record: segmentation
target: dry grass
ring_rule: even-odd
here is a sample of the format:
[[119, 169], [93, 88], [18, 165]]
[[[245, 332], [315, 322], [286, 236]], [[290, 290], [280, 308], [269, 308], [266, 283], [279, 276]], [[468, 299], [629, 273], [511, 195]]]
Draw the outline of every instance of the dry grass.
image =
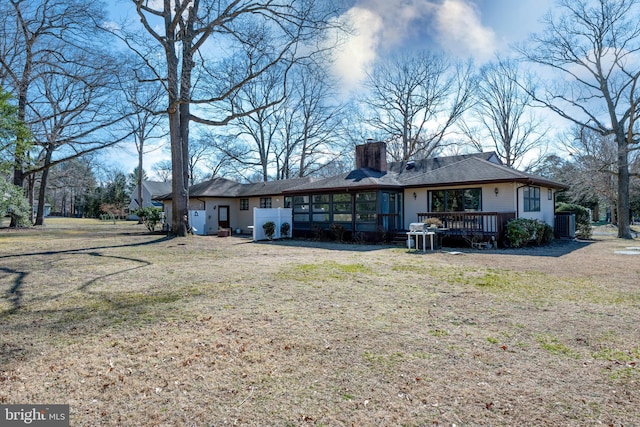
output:
[[0, 400], [4, 403], [70, 403], [73, 426], [113, 425], [382, 426], [640, 425], [640, 288], [640, 256], [614, 254], [617, 249], [640, 244], [602, 236], [593, 241], [558, 244], [544, 249], [415, 254], [401, 248], [331, 244], [295, 241], [256, 244], [242, 238], [192, 237], [176, 240], [148, 234], [137, 224], [49, 219], [47, 227], [19, 232], [0, 229]]

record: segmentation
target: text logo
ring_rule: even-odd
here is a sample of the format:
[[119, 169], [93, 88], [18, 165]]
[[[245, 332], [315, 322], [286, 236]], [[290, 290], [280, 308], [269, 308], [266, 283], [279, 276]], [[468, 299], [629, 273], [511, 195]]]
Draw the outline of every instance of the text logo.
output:
[[69, 405], [0, 405], [0, 426], [26, 426], [49, 427], [69, 427]]

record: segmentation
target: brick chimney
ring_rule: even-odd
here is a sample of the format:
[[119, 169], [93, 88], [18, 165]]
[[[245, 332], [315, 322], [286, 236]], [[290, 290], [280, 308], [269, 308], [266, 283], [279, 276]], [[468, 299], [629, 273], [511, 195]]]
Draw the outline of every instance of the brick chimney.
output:
[[366, 144], [356, 145], [356, 169], [367, 168], [383, 172], [387, 172], [386, 143], [381, 141], [375, 141], [368, 139]]

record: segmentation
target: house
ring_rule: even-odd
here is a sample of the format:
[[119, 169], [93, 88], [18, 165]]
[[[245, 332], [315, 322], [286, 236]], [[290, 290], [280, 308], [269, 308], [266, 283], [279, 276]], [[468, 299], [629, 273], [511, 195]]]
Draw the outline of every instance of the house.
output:
[[171, 182], [148, 181], [144, 180], [142, 183], [142, 203], [141, 205], [138, 199], [138, 186], [135, 187], [130, 196], [130, 202], [128, 206], [129, 218], [131, 220], [136, 220], [139, 218], [132, 213], [141, 208], [153, 206], [162, 208], [163, 204], [155, 199], [158, 197], [171, 192], [172, 191]]
[[[358, 236], [367, 240], [377, 240], [408, 229], [410, 224], [431, 217], [439, 218], [446, 229], [445, 236], [500, 240], [503, 236], [504, 225], [512, 218], [527, 218], [540, 220], [554, 226], [555, 191], [568, 188], [562, 184], [504, 166], [494, 152], [431, 158], [406, 162], [387, 162], [385, 142], [369, 142], [356, 147], [356, 169], [342, 175], [317, 179], [306, 178], [253, 184], [242, 184], [219, 177], [191, 187], [189, 209], [205, 209], [207, 217], [207, 234], [215, 234], [220, 226], [246, 231], [252, 224], [252, 211], [254, 207], [287, 207], [293, 210], [292, 236], [309, 236], [322, 229], [337, 225], [344, 227], [346, 236]], [[163, 198], [167, 217], [170, 218], [170, 194]]]
[[[302, 178], [245, 184], [223, 178], [218, 177], [189, 187], [189, 211], [204, 216], [203, 226], [198, 227], [198, 234], [212, 235], [217, 234], [219, 229], [226, 229], [239, 230], [243, 233], [250, 233], [249, 227], [253, 225], [253, 208], [264, 208], [290, 207], [290, 203], [283, 194], [289, 189], [310, 182], [312, 178]], [[166, 222], [170, 225], [172, 216], [171, 205], [171, 193], [158, 198], [164, 204]]]
[[[46, 217], [50, 216], [52, 207], [50, 203], [45, 203], [43, 211], [43, 216]], [[33, 206], [32, 207], [33, 217], [34, 219], [37, 215], [38, 207], [38, 202], [34, 202]]]

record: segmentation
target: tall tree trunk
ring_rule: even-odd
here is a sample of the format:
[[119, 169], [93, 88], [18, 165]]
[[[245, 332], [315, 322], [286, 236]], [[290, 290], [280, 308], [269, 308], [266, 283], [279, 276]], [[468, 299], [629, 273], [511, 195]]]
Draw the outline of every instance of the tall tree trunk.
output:
[[[24, 170], [24, 165], [25, 159], [28, 153], [25, 149], [26, 145], [24, 141], [18, 140], [16, 142], [16, 150], [14, 154], [13, 181], [13, 185], [23, 188], [25, 179], [27, 175]], [[25, 121], [26, 114], [28, 77], [30, 73], [30, 63], [27, 59], [23, 72], [23, 76], [22, 83], [19, 87], [18, 100], [18, 118], [23, 124]], [[17, 227], [17, 218], [12, 215], [10, 227]], [[33, 204], [31, 204], [31, 211], [33, 211]]]
[[[145, 139], [141, 138], [139, 143], [138, 158], [138, 174], [137, 179], [138, 193], [137, 195], [138, 199], [138, 203], [139, 209], [143, 209], [143, 194], [142, 181], [143, 175], [142, 177], [143, 157], [143, 148], [144, 140]], [[138, 224], [142, 224], [142, 217], [138, 214]]]
[[180, 132], [180, 115], [179, 111], [174, 102], [174, 107], [170, 107], [169, 114], [169, 123], [171, 143], [172, 171], [172, 234], [182, 237], [187, 236], [187, 229], [186, 220], [188, 217], [188, 210], [187, 208], [188, 198], [184, 173], [182, 140]]
[[624, 134], [617, 136], [617, 160], [618, 176], [617, 201], [616, 205], [617, 209], [618, 238], [632, 239], [630, 224], [630, 206], [629, 193], [630, 178], [628, 160], [628, 144]]
[[49, 143], [46, 148], [46, 152], [44, 162], [44, 168], [42, 171], [41, 180], [38, 198], [38, 206], [36, 218], [35, 225], [44, 225], [44, 210], [47, 181], [49, 172], [49, 167], [54, 149]]
[[176, 236], [183, 237], [187, 236], [188, 202], [187, 183], [184, 170], [185, 161], [183, 150], [183, 137], [182, 133], [183, 127], [180, 104], [180, 89], [184, 83], [179, 74], [179, 63], [176, 51], [177, 40], [170, 13], [172, 3], [168, 0], [164, 0], [166, 41], [164, 43], [167, 66], [168, 117], [169, 121], [169, 131], [171, 147], [172, 169], [172, 202], [171, 233]]

